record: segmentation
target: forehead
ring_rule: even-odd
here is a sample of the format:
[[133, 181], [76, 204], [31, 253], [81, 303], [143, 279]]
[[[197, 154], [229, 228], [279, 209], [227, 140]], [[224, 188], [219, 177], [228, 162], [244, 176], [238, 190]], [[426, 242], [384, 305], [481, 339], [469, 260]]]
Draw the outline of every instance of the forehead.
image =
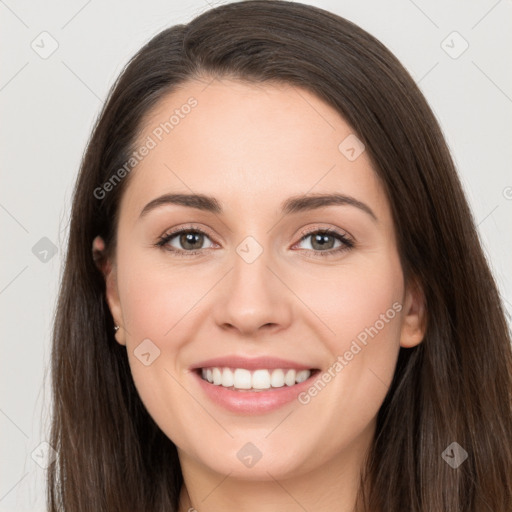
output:
[[121, 204], [129, 204], [131, 212], [140, 211], [148, 201], [161, 194], [170, 192], [201, 193], [219, 197], [222, 202], [231, 204], [233, 212], [253, 206], [257, 211], [266, 206], [275, 209], [287, 196], [328, 191], [352, 194], [362, 194], [375, 202], [382, 201], [382, 192], [368, 157], [364, 151], [353, 161], [344, 152], [344, 141], [351, 141], [355, 134], [338, 112], [307, 90], [286, 84], [264, 83], [255, 84], [226, 79], [208, 81], [189, 81], [165, 97], [147, 114], [135, 148], [150, 147], [134, 168]]

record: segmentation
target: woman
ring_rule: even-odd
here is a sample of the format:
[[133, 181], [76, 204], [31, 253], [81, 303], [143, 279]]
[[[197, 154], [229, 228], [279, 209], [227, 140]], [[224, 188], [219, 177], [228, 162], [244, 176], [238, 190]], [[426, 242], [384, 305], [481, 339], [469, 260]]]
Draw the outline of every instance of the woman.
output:
[[75, 188], [69, 242], [54, 331], [53, 366], [54, 415], [51, 442], [60, 455], [49, 471], [49, 509], [70, 511], [303, 510], [353, 512], [512, 511], [512, 461], [512, 359], [511, 342], [495, 282], [484, 257], [468, 205], [439, 127], [417, 86], [395, 57], [377, 40], [353, 24], [324, 10], [298, 3], [255, 0], [225, 5], [158, 34], [132, 59], [115, 84], [94, 129]]

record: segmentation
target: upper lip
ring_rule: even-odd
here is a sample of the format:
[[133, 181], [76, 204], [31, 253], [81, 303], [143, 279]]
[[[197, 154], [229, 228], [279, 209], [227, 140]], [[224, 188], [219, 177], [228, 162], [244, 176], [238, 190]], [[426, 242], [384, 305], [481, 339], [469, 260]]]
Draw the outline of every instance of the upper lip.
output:
[[285, 359], [268, 356], [264, 356], [249, 358], [233, 355], [205, 360], [194, 364], [189, 368], [192, 370], [196, 370], [201, 368], [216, 367], [224, 367], [239, 368], [251, 370], [262, 369], [291, 369], [306, 370], [313, 369], [313, 366]]

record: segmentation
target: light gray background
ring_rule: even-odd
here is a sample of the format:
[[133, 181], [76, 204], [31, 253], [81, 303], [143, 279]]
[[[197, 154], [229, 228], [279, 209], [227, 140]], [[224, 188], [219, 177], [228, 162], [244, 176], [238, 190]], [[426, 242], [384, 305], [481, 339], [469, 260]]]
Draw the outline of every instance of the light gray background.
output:
[[[2, 233], [0, 272], [0, 300], [2, 345], [1, 362], [0, 430], [1, 434], [0, 511], [44, 511], [45, 471], [37, 462], [52, 454], [39, 445], [46, 440], [50, 403], [48, 367], [51, 327], [67, 234], [72, 187], [89, 134], [106, 94], [124, 64], [149, 38], [168, 26], [185, 22], [220, 2], [163, 0], [129, 1], [52, 1], [36, 3], [18, 0], [0, 0], [1, 30], [0, 104], [1, 108], [1, 156], [0, 218]], [[512, 0], [428, 1], [424, 0], [348, 1], [322, 0], [307, 2], [344, 16], [376, 36], [395, 53], [419, 84], [439, 120], [456, 161], [484, 245], [509, 313], [512, 308], [510, 255], [512, 247], [512, 177], [509, 170], [512, 159], [512, 67], [510, 63]], [[31, 249], [45, 236], [58, 248], [55, 256], [40, 254], [37, 258]], [[56, 51], [44, 60], [30, 45], [48, 51], [51, 40], [40, 35], [45, 30], [59, 43]], [[456, 59], [465, 42], [452, 32], [457, 31], [470, 47]]]

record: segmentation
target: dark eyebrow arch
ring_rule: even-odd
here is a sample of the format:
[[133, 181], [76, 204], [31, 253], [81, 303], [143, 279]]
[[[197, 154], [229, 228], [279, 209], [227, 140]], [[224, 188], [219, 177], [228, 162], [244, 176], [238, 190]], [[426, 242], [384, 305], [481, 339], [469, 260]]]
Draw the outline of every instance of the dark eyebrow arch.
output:
[[[316, 194], [293, 196], [284, 201], [281, 205], [282, 214], [287, 215], [321, 208], [333, 205], [347, 205], [355, 207], [370, 215], [374, 221], [378, 220], [371, 208], [364, 203], [350, 196], [334, 193], [336, 194]], [[223, 211], [220, 203], [216, 198], [201, 194], [166, 194], [152, 200], [145, 206], [141, 212], [140, 217], [142, 217], [151, 211], [163, 205], [172, 204], [194, 208], [216, 214], [222, 214]]]
[[165, 194], [150, 201], [142, 210], [139, 217], [142, 217], [151, 211], [163, 205], [172, 204], [184, 206], [218, 214], [222, 213], [222, 208], [219, 202], [215, 198], [201, 194]]
[[303, 211], [316, 209], [333, 205], [347, 205], [355, 207], [367, 213], [375, 221], [377, 221], [377, 217], [370, 207], [364, 203], [350, 196], [335, 193], [333, 194], [314, 194], [291, 197], [284, 201], [281, 206], [283, 214], [290, 214]]

